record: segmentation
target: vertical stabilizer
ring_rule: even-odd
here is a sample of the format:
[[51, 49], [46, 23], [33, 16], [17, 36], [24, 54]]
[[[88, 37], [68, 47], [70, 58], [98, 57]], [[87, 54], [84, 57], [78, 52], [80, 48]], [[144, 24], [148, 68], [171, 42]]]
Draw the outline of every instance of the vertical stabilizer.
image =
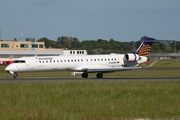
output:
[[153, 43], [156, 42], [156, 39], [147, 37], [145, 38], [144, 38], [143, 42], [141, 44], [138, 49], [137, 49], [135, 53], [139, 55], [140, 56], [146, 56], [147, 57], [149, 52], [151, 49]]

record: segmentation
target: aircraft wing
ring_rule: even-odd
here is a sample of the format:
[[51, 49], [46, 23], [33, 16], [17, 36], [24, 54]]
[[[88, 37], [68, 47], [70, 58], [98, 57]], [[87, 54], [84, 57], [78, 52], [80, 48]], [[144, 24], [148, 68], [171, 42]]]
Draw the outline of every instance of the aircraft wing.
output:
[[103, 67], [105, 68], [101, 67], [97, 67], [99, 68], [95, 67], [93, 68], [83, 68], [83, 71], [85, 71], [89, 73], [102, 72], [111, 72], [120, 71], [124, 71], [136, 69], [141, 69], [141, 67]]

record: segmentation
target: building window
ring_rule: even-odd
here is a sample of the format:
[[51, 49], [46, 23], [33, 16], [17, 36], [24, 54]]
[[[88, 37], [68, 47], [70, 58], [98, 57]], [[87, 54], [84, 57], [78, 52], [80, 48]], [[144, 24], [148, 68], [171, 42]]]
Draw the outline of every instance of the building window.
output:
[[43, 48], [43, 44], [39, 44], [39, 48]]
[[32, 48], [38, 48], [38, 44], [32, 44]]
[[20, 47], [23, 48], [28, 48], [28, 44], [20, 44]]
[[1, 44], [1, 48], [9, 48], [9, 44]]

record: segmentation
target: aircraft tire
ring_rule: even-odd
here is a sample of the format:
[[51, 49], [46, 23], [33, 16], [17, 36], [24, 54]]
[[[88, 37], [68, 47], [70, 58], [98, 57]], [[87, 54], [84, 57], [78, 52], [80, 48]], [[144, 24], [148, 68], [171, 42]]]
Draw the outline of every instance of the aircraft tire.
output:
[[18, 78], [18, 74], [16, 72], [13, 77], [15, 79], [17, 79]]
[[82, 78], [88, 78], [88, 73], [82, 73], [81, 77], [82, 75]]
[[101, 73], [97, 73], [96, 76], [98, 78], [103, 78], [103, 73], [99, 72]]
[[18, 79], [16, 78], [19, 76], [15, 75], [13, 77], [14, 79]]

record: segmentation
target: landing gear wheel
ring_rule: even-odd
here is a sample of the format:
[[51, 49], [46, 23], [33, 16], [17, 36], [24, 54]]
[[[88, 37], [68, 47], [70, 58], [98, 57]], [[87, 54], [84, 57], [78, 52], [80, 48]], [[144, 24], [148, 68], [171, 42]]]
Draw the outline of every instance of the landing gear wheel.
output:
[[82, 73], [81, 77], [82, 75], [82, 78], [88, 78], [88, 73]]
[[104, 73], [100, 72], [96, 74], [96, 77], [99, 78], [103, 78], [103, 74]]
[[16, 73], [15, 72], [13, 77], [14, 79], [18, 78], [18, 74]]

